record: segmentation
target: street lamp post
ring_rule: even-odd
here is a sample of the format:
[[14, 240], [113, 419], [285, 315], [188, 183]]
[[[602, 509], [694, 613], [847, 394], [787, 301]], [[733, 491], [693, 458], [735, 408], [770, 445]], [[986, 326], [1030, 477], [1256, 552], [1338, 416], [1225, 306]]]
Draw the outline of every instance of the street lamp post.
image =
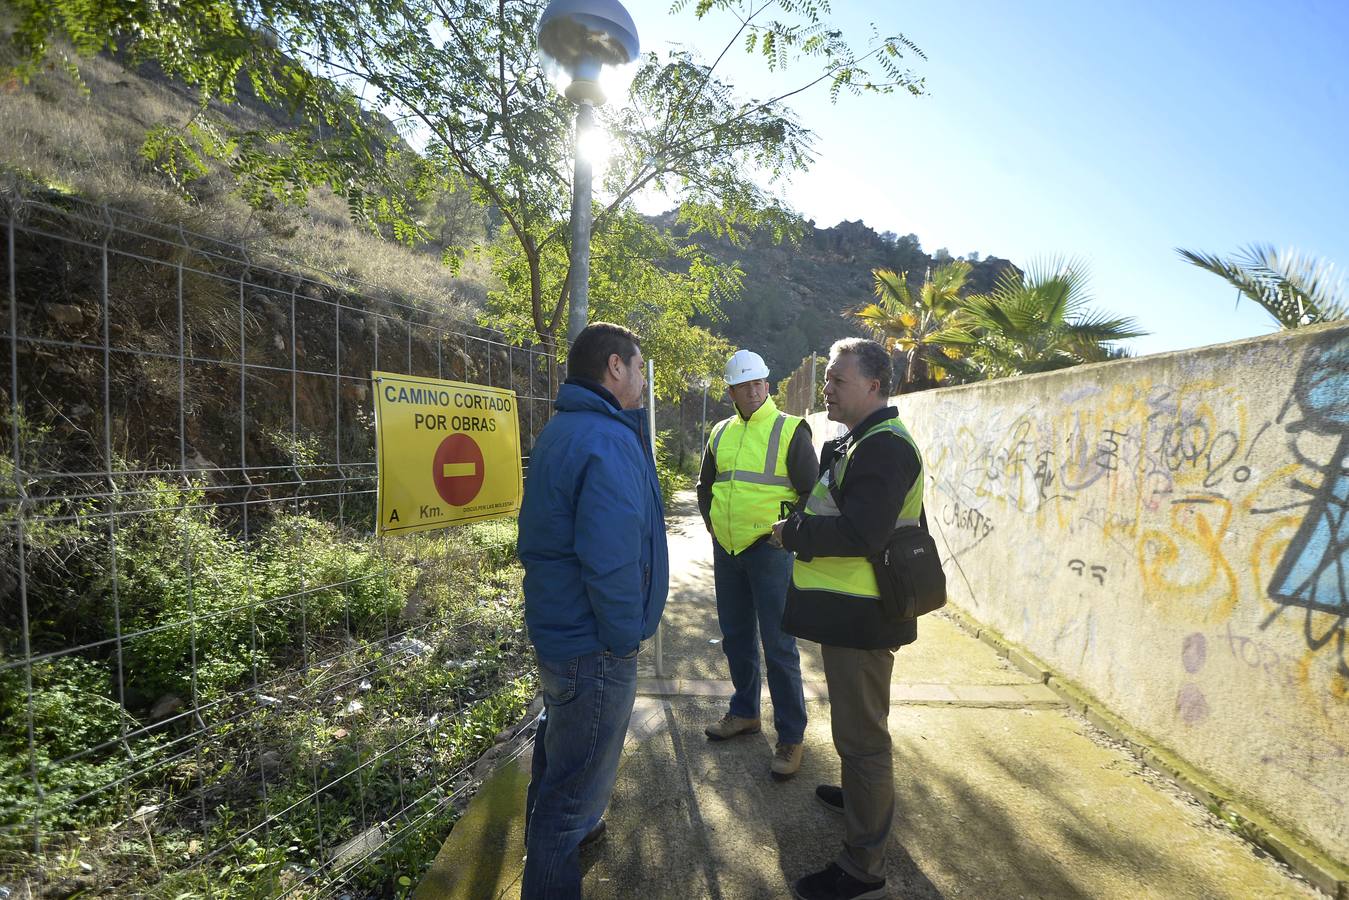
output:
[[593, 169], [592, 162], [585, 153], [579, 152], [581, 135], [594, 126], [594, 105], [589, 99], [578, 102], [575, 127], [578, 149], [575, 155], [571, 223], [571, 239], [569, 274], [569, 301], [567, 334], [568, 344], [572, 343], [588, 321], [588, 278], [590, 259], [590, 240], [592, 228], [592, 183]]
[[609, 73], [634, 61], [639, 53], [639, 39], [632, 18], [618, 0], [552, 0], [539, 18], [538, 43], [543, 66], [566, 98], [577, 104], [575, 168], [571, 220], [572, 242], [569, 275], [568, 343], [572, 343], [588, 321], [588, 284], [592, 214], [592, 162], [580, 150], [582, 136], [594, 127], [594, 109], [607, 100], [602, 80]]

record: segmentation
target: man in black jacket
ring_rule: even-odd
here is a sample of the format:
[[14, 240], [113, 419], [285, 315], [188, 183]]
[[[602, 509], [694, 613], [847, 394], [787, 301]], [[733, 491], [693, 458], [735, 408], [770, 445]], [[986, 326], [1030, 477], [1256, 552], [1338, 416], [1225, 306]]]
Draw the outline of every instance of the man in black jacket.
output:
[[[804, 510], [773, 526], [781, 543], [797, 555], [784, 618], [784, 628], [801, 639], [820, 641], [831, 706], [833, 741], [842, 761], [842, 786], [820, 785], [815, 792], [822, 805], [845, 816], [843, 851], [824, 870], [797, 880], [793, 891], [802, 900], [854, 900], [885, 895], [884, 854], [894, 810], [891, 741], [887, 724], [894, 650], [917, 639], [916, 620], [891, 621], [882, 611], [875, 574], [868, 558], [882, 549], [896, 526], [919, 523], [922, 513], [922, 463], [918, 450], [888, 401], [891, 372], [889, 353], [877, 342], [851, 338], [833, 344], [824, 389], [827, 417], [850, 428], [845, 437], [825, 443], [820, 462], [820, 478]], [[888, 635], [878, 647], [877, 634]]]

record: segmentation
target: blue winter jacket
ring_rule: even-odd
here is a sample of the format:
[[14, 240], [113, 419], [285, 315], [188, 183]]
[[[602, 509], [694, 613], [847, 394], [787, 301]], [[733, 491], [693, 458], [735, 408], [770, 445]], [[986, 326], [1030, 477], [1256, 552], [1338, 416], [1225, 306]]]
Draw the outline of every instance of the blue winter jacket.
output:
[[570, 381], [562, 386], [555, 402], [557, 412], [541, 433], [531, 453], [519, 521], [518, 553], [524, 567], [525, 618], [531, 640], [541, 658], [559, 660], [601, 651], [624, 655], [634, 652], [642, 639], [654, 635], [668, 592], [668, 560], [663, 509], [643, 411], [619, 409], [593, 390]]

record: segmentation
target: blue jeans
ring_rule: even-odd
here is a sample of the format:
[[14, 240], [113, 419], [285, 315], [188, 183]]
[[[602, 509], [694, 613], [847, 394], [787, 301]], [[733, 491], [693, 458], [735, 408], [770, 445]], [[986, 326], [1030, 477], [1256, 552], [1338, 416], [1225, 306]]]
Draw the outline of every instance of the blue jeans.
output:
[[801, 744], [807, 720], [796, 639], [781, 628], [792, 563], [791, 553], [762, 541], [736, 555], [726, 552], [714, 538], [714, 579], [719, 623], [734, 690], [729, 712], [737, 717], [759, 718], [761, 681], [759, 643], [761, 636], [769, 690], [774, 709], [774, 725], [779, 743]]
[[526, 801], [526, 857], [522, 886], [522, 900], [569, 900], [581, 897], [581, 875], [578, 856], [579, 841], [597, 824], [609, 802], [635, 697], [637, 673], [636, 653], [622, 658], [603, 652], [562, 660], [538, 659], [544, 714], [535, 737], [531, 778]]

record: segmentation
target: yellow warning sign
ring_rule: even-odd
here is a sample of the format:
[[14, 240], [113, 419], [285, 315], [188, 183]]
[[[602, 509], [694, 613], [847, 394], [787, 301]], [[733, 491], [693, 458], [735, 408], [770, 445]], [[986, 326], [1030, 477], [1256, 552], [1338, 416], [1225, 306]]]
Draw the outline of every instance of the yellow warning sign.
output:
[[516, 395], [511, 391], [465, 383], [373, 371], [378, 455], [378, 512], [380, 533], [404, 533], [518, 514], [522, 490], [521, 456]]

